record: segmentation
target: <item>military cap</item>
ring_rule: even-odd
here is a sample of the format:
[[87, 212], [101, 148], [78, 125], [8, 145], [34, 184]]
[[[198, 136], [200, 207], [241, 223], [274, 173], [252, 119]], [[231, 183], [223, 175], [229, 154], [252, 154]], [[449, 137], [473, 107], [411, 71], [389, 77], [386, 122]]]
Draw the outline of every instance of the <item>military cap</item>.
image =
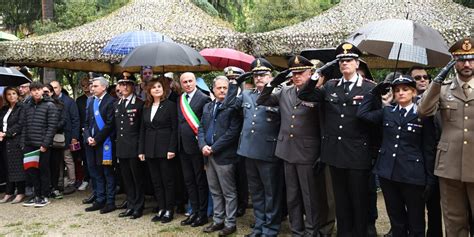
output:
[[346, 42], [345, 42], [341, 44], [335, 49], [336, 58], [340, 59], [343, 58], [353, 58], [358, 59], [362, 53], [357, 47], [350, 43]]
[[295, 72], [302, 72], [309, 69], [313, 69], [314, 65], [307, 59], [304, 57], [299, 55], [295, 55], [289, 59], [288, 64], [289, 70], [294, 73]]
[[119, 79], [117, 83], [119, 84], [124, 83], [130, 83], [135, 84], [137, 80], [133, 74], [127, 71], [123, 71], [125, 72], [122, 72], [122, 78]]
[[411, 87], [416, 88], [416, 83], [414, 79], [407, 75], [402, 75], [400, 74], [398, 78], [396, 78], [391, 82], [391, 86], [394, 87], [398, 85], [406, 85]]
[[473, 48], [474, 43], [474, 39], [470, 38], [469, 36], [458, 41], [452, 46], [451, 46], [449, 50], [452, 54], [455, 59], [474, 59], [474, 46]]
[[224, 73], [226, 77], [237, 77], [243, 74], [244, 72], [244, 70], [240, 68], [233, 66], [229, 66], [225, 68], [224, 69]]
[[272, 71], [273, 70], [273, 66], [270, 62], [263, 58], [257, 58], [252, 62], [251, 66], [251, 70], [253, 74], [264, 74]]

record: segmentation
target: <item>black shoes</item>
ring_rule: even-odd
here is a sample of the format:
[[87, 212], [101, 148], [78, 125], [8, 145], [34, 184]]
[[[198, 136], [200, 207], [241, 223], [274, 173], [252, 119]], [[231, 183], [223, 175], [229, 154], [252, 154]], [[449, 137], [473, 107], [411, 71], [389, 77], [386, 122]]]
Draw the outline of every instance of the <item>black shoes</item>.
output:
[[192, 214], [187, 218], [185, 220], [181, 221], [181, 225], [183, 226], [187, 225], [191, 225], [198, 217], [199, 216], [195, 213]]
[[142, 217], [143, 213], [141, 210], [139, 211], [133, 211], [133, 213], [130, 218], [131, 219], [137, 219], [141, 217]]
[[231, 226], [233, 227], [225, 227], [221, 230], [219, 231], [218, 236], [227, 236], [232, 234], [236, 232], [236, 226]]
[[208, 218], [205, 216], [201, 216], [197, 218], [191, 225], [191, 227], [197, 227], [202, 226], [208, 223]]
[[97, 211], [102, 209], [103, 207], [104, 209], [105, 204], [101, 203], [99, 203], [93, 202], [92, 206], [86, 208], [85, 211], [88, 212]]
[[116, 206], [113, 204], [107, 204], [100, 210], [100, 214], [104, 214], [112, 212], [116, 210]]
[[121, 218], [125, 217], [128, 217], [132, 215], [133, 214], [133, 210], [131, 209], [127, 209], [123, 212], [119, 213], [119, 216], [117, 216]]
[[124, 201], [115, 208], [119, 209], [126, 209], [128, 204], [128, 203], [126, 200]]
[[[161, 220], [165, 213], [165, 210], [159, 210], [157, 215], [154, 216], [151, 221], [154, 222], [156, 222], [161, 221]], [[183, 225], [183, 222], [187, 220], [187, 219], [183, 221], [182, 220], [181, 225]], [[189, 220], [189, 217], [188, 218]]]
[[203, 228], [203, 232], [208, 233], [210, 233], [221, 230], [225, 228], [224, 223], [216, 224], [218, 223], [213, 222], [213, 223]]
[[242, 217], [244, 214], [245, 216], [246, 208], [244, 207], [239, 207], [236, 212], [236, 216], [238, 217]]
[[168, 223], [172, 221], [173, 219], [173, 212], [172, 212], [168, 210], [167, 210], [161, 219], [161, 223]]
[[93, 204], [96, 198], [95, 195], [91, 194], [88, 198], [82, 200], [82, 203], [85, 204]]

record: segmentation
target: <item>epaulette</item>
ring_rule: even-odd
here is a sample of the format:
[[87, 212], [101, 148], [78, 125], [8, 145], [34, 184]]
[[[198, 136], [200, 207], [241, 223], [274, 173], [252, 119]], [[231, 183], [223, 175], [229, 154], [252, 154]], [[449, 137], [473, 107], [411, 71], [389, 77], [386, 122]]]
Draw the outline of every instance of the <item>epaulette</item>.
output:
[[449, 80], [444, 80], [442, 83], [442, 85], [448, 85], [452, 83], [454, 81], [451, 79], [447, 79]]
[[364, 78], [364, 81], [371, 83], [376, 85], [377, 83], [375, 81], [368, 79]]

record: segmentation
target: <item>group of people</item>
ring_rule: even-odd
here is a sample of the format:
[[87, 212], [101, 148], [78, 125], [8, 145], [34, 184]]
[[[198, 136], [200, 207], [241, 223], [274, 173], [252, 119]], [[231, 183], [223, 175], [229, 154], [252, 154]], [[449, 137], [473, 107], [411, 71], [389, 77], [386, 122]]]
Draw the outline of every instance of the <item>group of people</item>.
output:
[[[337, 236], [376, 236], [376, 182], [381, 187], [392, 230], [384, 236], [444, 236], [473, 236], [472, 209], [474, 205], [474, 173], [472, 120], [474, 103], [473, 80], [474, 55], [473, 38], [463, 38], [449, 49], [454, 59], [432, 80], [424, 67], [414, 66], [406, 74], [394, 73], [378, 84], [368, 78], [369, 71], [362, 66], [361, 53], [353, 44], [345, 42], [336, 48], [336, 59], [323, 65], [296, 54], [288, 60], [288, 69], [273, 76], [274, 68], [265, 58], [255, 58], [248, 73], [237, 67], [229, 67], [212, 81], [212, 92], [198, 87], [196, 76], [190, 72], [180, 74], [178, 84], [167, 76], [154, 78], [152, 67], [143, 66], [139, 84], [133, 73], [123, 72], [115, 88], [117, 98], [108, 93], [109, 81], [100, 75], [81, 82], [85, 94], [74, 101], [63, 92], [60, 84], [56, 80], [45, 86], [35, 81], [29, 85], [29, 95], [22, 99], [17, 88], [9, 87], [4, 90], [5, 105], [0, 111], [3, 127], [0, 137], [3, 161], [7, 164], [7, 193], [0, 202], [22, 202], [27, 184], [34, 187], [34, 197], [25, 201], [22, 205], [40, 207], [49, 204], [48, 197], [59, 195], [59, 170], [67, 169], [67, 187], [77, 186], [77, 169], [83, 169], [92, 187], [92, 194], [82, 202], [90, 205], [85, 211], [99, 211], [103, 214], [116, 210], [115, 197], [119, 185], [127, 195], [125, 209], [117, 216], [134, 219], [142, 217], [145, 204], [145, 194], [153, 194], [158, 202], [152, 222], [167, 223], [173, 221], [175, 212], [184, 212], [184, 204], [189, 203], [189, 215], [180, 224], [194, 227], [205, 226], [202, 232], [226, 236], [236, 232], [236, 219], [244, 214], [250, 195], [255, 221], [248, 236], [278, 236], [283, 219], [288, 216], [292, 236], [331, 236], [337, 224]], [[23, 170], [23, 157], [39, 150], [39, 167]], [[327, 80], [334, 70], [338, 70], [343, 77]], [[453, 66], [456, 78], [444, 80]]]

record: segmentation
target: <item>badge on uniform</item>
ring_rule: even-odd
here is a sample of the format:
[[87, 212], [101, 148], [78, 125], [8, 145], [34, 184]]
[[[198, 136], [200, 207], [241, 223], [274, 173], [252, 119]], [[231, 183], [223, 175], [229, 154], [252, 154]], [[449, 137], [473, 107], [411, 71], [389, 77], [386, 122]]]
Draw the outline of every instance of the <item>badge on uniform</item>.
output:
[[454, 99], [454, 97], [450, 94], [448, 94], [446, 99], [449, 101], [453, 101]]
[[336, 93], [332, 93], [332, 94], [329, 95], [333, 97], [338, 97]]
[[309, 102], [302, 101], [301, 104], [301, 105], [311, 108], [315, 107], [314, 106], [314, 104]]
[[137, 112], [137, 109], [130, 109], [125, 112], [129, 113], [133, 113]]

